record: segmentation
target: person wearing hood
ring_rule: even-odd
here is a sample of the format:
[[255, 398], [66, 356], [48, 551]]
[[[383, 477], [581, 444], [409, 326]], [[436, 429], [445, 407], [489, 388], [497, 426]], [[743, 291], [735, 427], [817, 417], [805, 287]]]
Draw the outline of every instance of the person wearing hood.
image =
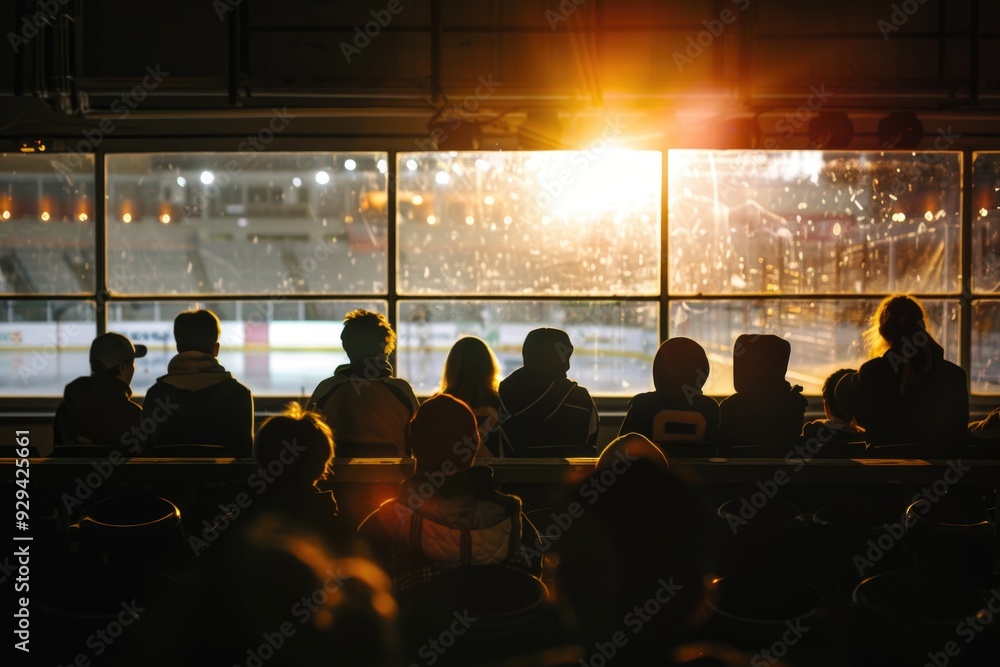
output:
[[634, 431], [657, 443], [714, 441], [719, 427], [719, 407], [715, 400], [702, 394], [702, 388], [710, 373], [708, 358], [703, 348], [694, 340], [684, 337], [676, 337], [664, 341], [656, 352], [652, 371], [655, 391], [638, 394], [631, 400], [618, 436]]
[[359, 534], [372, 548], [375, 556], [392, 578], [397, 595], [405, 596], [408, 589], [431, 580], [442, 572], [461, 567], [498, 566], [511, 568], [540, 578], [542, 571], [540, 540], [537, 531], [523, 513], [520, 498], [498, 492], [494, 486], [492, 468], [473, 465], [480, 445], [477, 419], [467, 404], [447, 394], [437, 394], [422, 404], [410, 423], [408, 442], [415, 459], [415, 474], [401, 483], [399, 496], [384, 503], [363, 521], [358, 530]]
[[966, 441], [969, 418], [968, 380], [962, 368], [944, 359], [944, 351], [927, 330], [925, 313], [920, 303], [906, 295], [892, 295], [883, 300], [873, 316], [866, 338], [872, 358], [855, 373], [848, 374], [837, 383], [835, 396], [838, 405], [865, 430], [866, 440], [873, 446], [893, 444], [931, 444], [942, 454], [953, 452]]
[[332, 376], [319, 383], [308, 402], [308, 408], [322, 413], [331, 429], [340, 456], [364, 456], [366, 447], [391, 446], [399, 457], [407, 455], [405, 442], [407, 426], [418, 406], [418, 401], [410, 385], [403, 379], [392, 377], [393, 370], [388, 358], [395, 347], [396, 334], [383, 314], [356, 309], [345, 317], [341, 340], [350, 363], [338, 367]]
[[733, 374], [736, 392], [720, 404], [720, 441], [732, 445], [747, 445], [770, 446], [781, 449], [793, 446], [799, 441], [808, 400], [802, 395], [802, 386], [792, 385], [785, 380], [791, 349], [789, 342], [775, 335], [759, 334], [738, 336], [734, 347]]
[[499, 395], [508, 416], [503, 426], [514, 456], [543, 455], [546, 447], [578, 447], [595, 457], [599, 425], [597, 409], [587, 389], [567, 378], [573, 347], [566, 331], [552, 328], [539, 328], [528, 333], [522, 347], [523, 367], [515, 371], [499, 384]]
[[[142, 417], [142, 408], [131, 399], [132, 392], [130, 386], [135, 370], [134, 359], [146, 356], [147, 346], [133, 344], [128, 338], [116, 333], [106, 333], [95, 338], [91, 345], [89, 355], [91, 375], [77, 378], [66, 386], [63, 400], [57, 409], [54, 422], [54, 445], [83, 444], [106, 445], [117, 448], [127, 444], [126, 438], [139, 427]], [[138, 453], [137, 447], [132, 453]]]
[[143, 405], [160, 407], [162, 411], [148, 442], [147, 453], [154, 453], [157, 447], [171, 445], [219, 445], [225, 448], [225, 456], [247, 458], [252, 456], [254, 417], [254, 405], [250, 390], [235, 379], [218, 361], [221, 327], [218, 317], [210, 310], [198, 309], [181, 312], [174, 320], [174, 336], [178, 353], [168, 363], [167, 374], [158, 378], [146, 395]]

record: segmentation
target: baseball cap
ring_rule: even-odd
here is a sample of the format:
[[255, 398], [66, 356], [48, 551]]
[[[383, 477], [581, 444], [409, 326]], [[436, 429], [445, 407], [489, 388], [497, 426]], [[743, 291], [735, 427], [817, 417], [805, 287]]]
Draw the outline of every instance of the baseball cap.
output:
[[144, 345], [135, 345], [125, 336], [115, 333], [106, 333], [95, 338], [90, 347], [90, 363], [93, 370], [110, 369], [120, 364], [130, 362], [137, 358], [145, 357], [148, 348]]

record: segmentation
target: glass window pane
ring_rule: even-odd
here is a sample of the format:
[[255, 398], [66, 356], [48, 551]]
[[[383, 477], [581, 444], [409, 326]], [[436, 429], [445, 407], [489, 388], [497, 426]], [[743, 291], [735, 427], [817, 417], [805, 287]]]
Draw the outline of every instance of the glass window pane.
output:
[[961, 154], [956, 152], [871, 152], [670, 150], [669, 155], [669, 288], [672, 294], [861, 294], [875, 292], [948, 293], [960, 289], [960, 234]]
[[91, 293], [95, 292], [94, 269], [94, 161], [92, 154], [46, 154], [0, 154], [0, 294], [60, 294]]
[[[786, 377], [790, 383], [803, 386], [805, 394], [820, 395], [824, 379], [839, 368], [857, 368], [868, 359], [862, 336], [881, 299], [821, 300], [734, 299], [730, 300], [696, 300], [676, 301], [671, 304], [670, 335], [691, 337], [704, 347], [711, 363], [710, 375], [704, 389], [707, 394], [723, 397], [733, 394], [732, 361], [735, 341], [740, 334], [766, 333], [780, 336], [791, 343], [791, 356]], [[945, 358], [957, 364], [959, 359], [959, 306], [957, 300], [922, 300], [928, 316], [928, 330], [944, 348]]]
[[87, 301], [8, 301], [0, 301], [0, 396], [62, 396], [65, 385], [77, 377], [90, 374], [89, 359], [89, 347], [96, 334], [95, 303]]
[[432, 152], [399, 154], [397, 166], [397, 218], [399, 245], [398, 283], [400, 294], [491, 295], [659, 295], [661, 154], [653, 151], [613, 151], [605, 149], [600, 151], [490, 152]]
[[973, 154], [973, 191], [971, 195], [973, 210], [972, 243], [972, 268], [973, 290], [982, 293], [1000, 293], [1000, 152], [981, 152]]
[[636, 301], [623, 302], [591, 301], [407, 301], [399, 303], [399, 332], [398, 375], [410, 382], [418, 395], [429, 395], [438, 391], [447, 354], [456, 340], [466, 335], [478, 336], [487, 342], [498, 357], [504, 378], [522, 365], [521, 345], [529, 330], [541, 327], [556, 327], [567, 331], [574, 347], [568, 376], [596, 395], [630, 396], [652, 388], [651, 366], [658, 343], [659, 307], [656, 302]]
[[973, 303], [970, 382], [972, 391], [976, 393], [1000, 394], [1000, 301], [978, 301]]
[[301, 301], [273, 299], [266, 301], [239, 301], [196, 303], [172, 302], [145, 302], [113, 303], [109, 305], [109, 330], [126, 335], [135, 342], [149, 346], [149, 355], [136, 361], [136, 372], [131, 386], [136, 394], [143, 395], [159, 376], [166, 374], [169, 361], [176, 353], [173, 326], [174, 317], [183, 310], [198, 307], [211, 309], [220, 318], [222, 328], [219, 361], [238, 380], [250, 388], [255, 396], [294, 396], [306, 399], [321, 380], [331, 375], [337, 366], [348, 362], [340, 341], [343, 318], [349, 311], [360, 308], [387, 313], [386, 301]]
[[265, 153], [243, 152], [202, 154], [119, 154], [107, 156], [109, 290], [119, 294], [257, 294], [384, 293], [386, 289], [387, 161], [386, 153]]

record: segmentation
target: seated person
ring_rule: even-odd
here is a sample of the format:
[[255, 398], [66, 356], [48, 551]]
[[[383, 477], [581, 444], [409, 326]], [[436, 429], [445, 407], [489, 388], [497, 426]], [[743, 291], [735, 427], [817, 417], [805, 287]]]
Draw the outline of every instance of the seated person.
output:
[[618, 436], [631, 432], [639, 433], [656, 443], [713, 441], [717, 433], [719, 424], [719, 407], [715, 400], [702, 394], [702, 388], [710, 373], [708, 358], [703, 348], [691, 338], [679, 337], [665, 340], [658, 349], [653, 362], [653, 379], [655, 391], [637, 395], [631, 400]]
[[499, 364], [493, 352], [482, 339], [472, 336], [460, 338], [453, 346], [446, 360], [441, 385], [441, 392], [451, 395], [467, 403], [476, 415], [481, 443], [480, 453], [484, 456], [503, 457], [509, 447], [503, 429], [500, 411], [502, 406], [498, 392], [500, 377]]
[[578, 456], [595, 455], [598, 432], [598, 415], [596, 407], [588, 391], [567, 377], [573, 348], [566, 331], [550, 328], [539, 328], [528, 333], [522, 347], [523, 367], [517, 370], [499, 384], [499, 394], [508, 416], [503, 426], [512, 448], [513, 456], [544, 456], [546, 447], [575, 447], [581, 450]]
[[[571, 609], [578, 643], [589, 655], [579, 664], [590, 664], [599, 653], [601, 644], [620, 631], [628, 640], [615, 646], [616, 654], [609, 664], [640, 665], [665, 665], [678, 642], [702, 620], [708, 594], [706, 588], [711, 560], [712, 525], [710, 511], [698, 493], [673, 474], [659, 449], [634, 432], [616, 439], [602, 453], [592, 475], [577, 485], [557, 513], [576, 518], [551, 547], [558, 557], [556, 572], [556, 598]], [[644, 600], [655, 600], [655, 613], [635, 613]]]
[[345, 318], [341, 339], [350, 363], [336, 368], [334, 375], [324, 380], [317, 386], [308, 402], [308, 407], [323, 413], [343, 456], [363, 456], [367, 445], [391, 446], [396, 456], [405, 456], [406, 429], [410, 419], [418, 407], [418, 402], [409, 384], [404, 380], [392, 377], [392, 368], [388, 359], [395, 346], [396, 335], [384, 315], [359, 309], [348, 314]]
[[924, 309], [918, 301], [903, 295], [894, 295], [884, 299], [872, 318], [872, 325], [866, 334], [871, 358], [857, 372], [846, 375], [836, 386], [836, 399], [839, 406], [865, 430], [868, 443], [874, 446], [901, 444], [929, 445], [945, 458], [965, 444], [968, 437], [969, 405], [967, 376], [962, 368], [944, 359], [944, 351], [926, 329]]
[[542, 567], [540, 555], [538, 533], [524, 515], [519, 497], [500, 493], [494, 488], [492, 468], [472, 467], [480, 442], [475, 416], [465, 403], [447, 394], [439, 394], [422, 403], [411, 423], [408, 441], [416, 462], [416, 473], [401, 484], [399, 497], [385, 502], [360, 525], [358, 532], [372, 548], [377, 559], [389, 574], [402, 601], [408, 589], [431, 580], [444, 571], [460, 567], [498, 565], [540, 577]]
[[75, 379], [66, 386], [63, 400], [56, 410], [54, 424], [54, 445], [79, 444], [105, 445], [126, 450], [133, 454], [139, 454], [142, 447], [137, 435], [143, 435], [139, 427], [142, 417], [142, 408], [132, 400], [130, 384], [135, 372], [134, 360], [147, 354], [146, 345], [133, 345], [128, 338], [116, 333], [106, 333], [95, 338], [91, 345], [89, 356], [91, 375]]
[[324, 539], [332, 549], [342, 551], [353, 539], [354, 529], [338, 517], [338, 504], [331, 491], [318, 489], [319, 484], [328, 478], [334, 454], [334, 443], [330, 429], [319, 413], [304, 410], [299, 404], [294, 402], [289, 404], [283, 413], [270, 417], [259, 427], [254, 446], [254, 458], [269, 474], [272, 481], [264, 488], [254, 489], [260, 495], [251, 508], [253, 517], [268, 512], [279, 514], [284, 520]]
[[857, 372], [853, 369], [839, 369], [831, 374], [825, 381], [822, 388], [822, 394], [825, 419], [815, 420], [807, 423], [803, 426], [802, 437], [807, 440], [815, 438], [821, 443], [826, 444], [834, 443], [839, 444], [864, 441], [865, 437], [863, 429], [858, 428], [850, 416], [845, 414], [836, 402], [835, 390], [838, 383], [844, 376]]
[[163, 416], [148, 439], [147, 453], [154, 455], [156, 448], [167, 445], [218, 445], [226, 448], [218, 455], [245, 458], [252, 456], [254, 417], [254, 405], [250, 390], [235, 379], [218, 361], [221, 327], [218, 317], [211, 310], [199, 309], [182, 312], [174, 319], [174, 337], [178, 353], [170, 360], [167, 370], [147, 392], [144, 403], [149, 412], [159, 408]]
[[789, 342], [775, 335], [744, 334], [738, 337], [734, 347], [733, 377], [736, 393], [722, 401], [720, 405], [720, 441], [732, 445], [773, 446], [780, 449], [793, 446], [799, 442], [808, 401], [802, 395], [802, 386], [793, 386], [785, 380], [791, 349]]

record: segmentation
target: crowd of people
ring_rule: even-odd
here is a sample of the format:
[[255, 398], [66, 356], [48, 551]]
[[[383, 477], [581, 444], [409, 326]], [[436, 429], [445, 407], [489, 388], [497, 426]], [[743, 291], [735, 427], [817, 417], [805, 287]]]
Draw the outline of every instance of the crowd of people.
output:
[[[997, 415], [970, 426], [967, 378], [963, 369], [944, 358], [943, 350], [928, 331], [923, 307], [913, 298], [897, 294], [882, 301], [866, 337], [872, 359], [857, 369], [840, 369], [827, 378], [823, 390], [824, 419], [805, 424], [806, 397], [785, 379], [791, 352], [789, 341], [770, 334], [739, 335], [733, 349], [734, 394], [719, 402], [701, 392], [711, 370], [705, 350], [694, 340], [677, 336], [661, 343], [652, 366], [654, 391], [638, 394], [630, 402], [618, 435], [635, 432], [660, 445], [700, 442], [782, 452], [811, 437], [838, 442], [866, 442], [872, 446], [910, 445], [930, 456], [957, 452], [971, 433], [988, 438], [996, 429]], [[218, 363], [220, 322], [210, 310], [181, 312], [173, 325], [178, 354], [169, 361], [168, 372], [149, 389], [142, 406], [130, 399], [134, 359], [146, 355], [146, 348], [112, 332], [98, 337], [91, 346], [92, 375], [69, 383], [55, 418], [55, 444], [139, 445], [132, 453], [169, 455], [171, 446], [205, 445], [213, 456], [251, 457], [253, 444], [253, 396]], [[495, 354], [483, 340], [470, 336], [459, 339], [448, 354], [439, 391], [463, 401], [476, 415], [483, 458], [597, 456], [599, 414], [589, 391], [568, 377], [573, 345], [565, 330], [539, 327], [528, 334], [522, 345], [523, 365], [503, 380]], [[409, 457], [407, 432], [420, 403], [407, 381], [394, 376], [390, 360], [397, 337], [384, 315], [357, 309], [345, 318], [341, 342], [349, 360], [315, 388], [305, 407], [319, 412], [332, 431], [339, 457]]]
[[[204, 445], [213, 456], [255, 457], [262, 467], [281, 469], [231, 534], [169, 592], [123, 652], [144, 664], [169, 665], [195, 653], [217, 664], [251, 664], [273, 654], [272, 664], [429, 665], [541, 665], [620, 664], [756, 665], [748, 655], [705, 644], [679, 653], [678, 648], [705, 619], [712, 559], [711, 520], [702, 496], [670, 470], [672, 444], [731, 444], [783, 453], [808, 438], [826, 445], [865, 442], [874, 447], [905, 445], [946, 456], [961, 447], [971, 431], [965, 371], [950, 362], [928, 331], [922, 306], [909, 296], [886, 298], [873, 318], [872, 359], [858, 369], [839, 369], [823, 384], [824, 419], [804, 424], [807, 400], [786, 380], [790, 343], [772, 335], [741, 335], [734, 346], [734, 394], [719, 403], [701, 392], [711, 370], [703, 347], [687, 337], [664, 340], [653, 361], [654, 390], [633, 397], [617, 438], [600, 453], [592, 475], [567, 486], [552, 517], [560, 532], [539, 534], [517, 496], [499, 490], [490, 467], [473, 465], [477, 458], [597, 455], [598, 412], [588, 391], [568, 377], [573, 346], [564, 330], [535, 328], [523, 343], [523, 366], [501, 381], [497, 358], [483, 340], [469, 336], [456, 342], [445, 363], [440, 392], [421, 403], [389, 363], [396, 337], [385, 316], [358, 309], [345, 319], [341, 341], [350, 361], [318, 385], [305, 407], [295, 403], [263, 423], [253, 437], [253, 396], [218, 363], [220, 321], [208, 310], [185, 311], [174, 321], [178, 353], [140, 406], [130, 399], [134, 360], [148, 351], [117, 334], [103, 334], [91, 346], [92, 376], [71, 382], [55, 419], [57, 446], [137, 444], [134, 454], [158, 455], [178, 446]], [[335, 456], [366, 456], [412, 456], [414, 471], [397, 492], [356, 525], [342, 517], [326, 482]], [[985, 420], [974, 427], [986, 433], [996, 426]], [[196, 614], [182, 613], [195, 601]]]

